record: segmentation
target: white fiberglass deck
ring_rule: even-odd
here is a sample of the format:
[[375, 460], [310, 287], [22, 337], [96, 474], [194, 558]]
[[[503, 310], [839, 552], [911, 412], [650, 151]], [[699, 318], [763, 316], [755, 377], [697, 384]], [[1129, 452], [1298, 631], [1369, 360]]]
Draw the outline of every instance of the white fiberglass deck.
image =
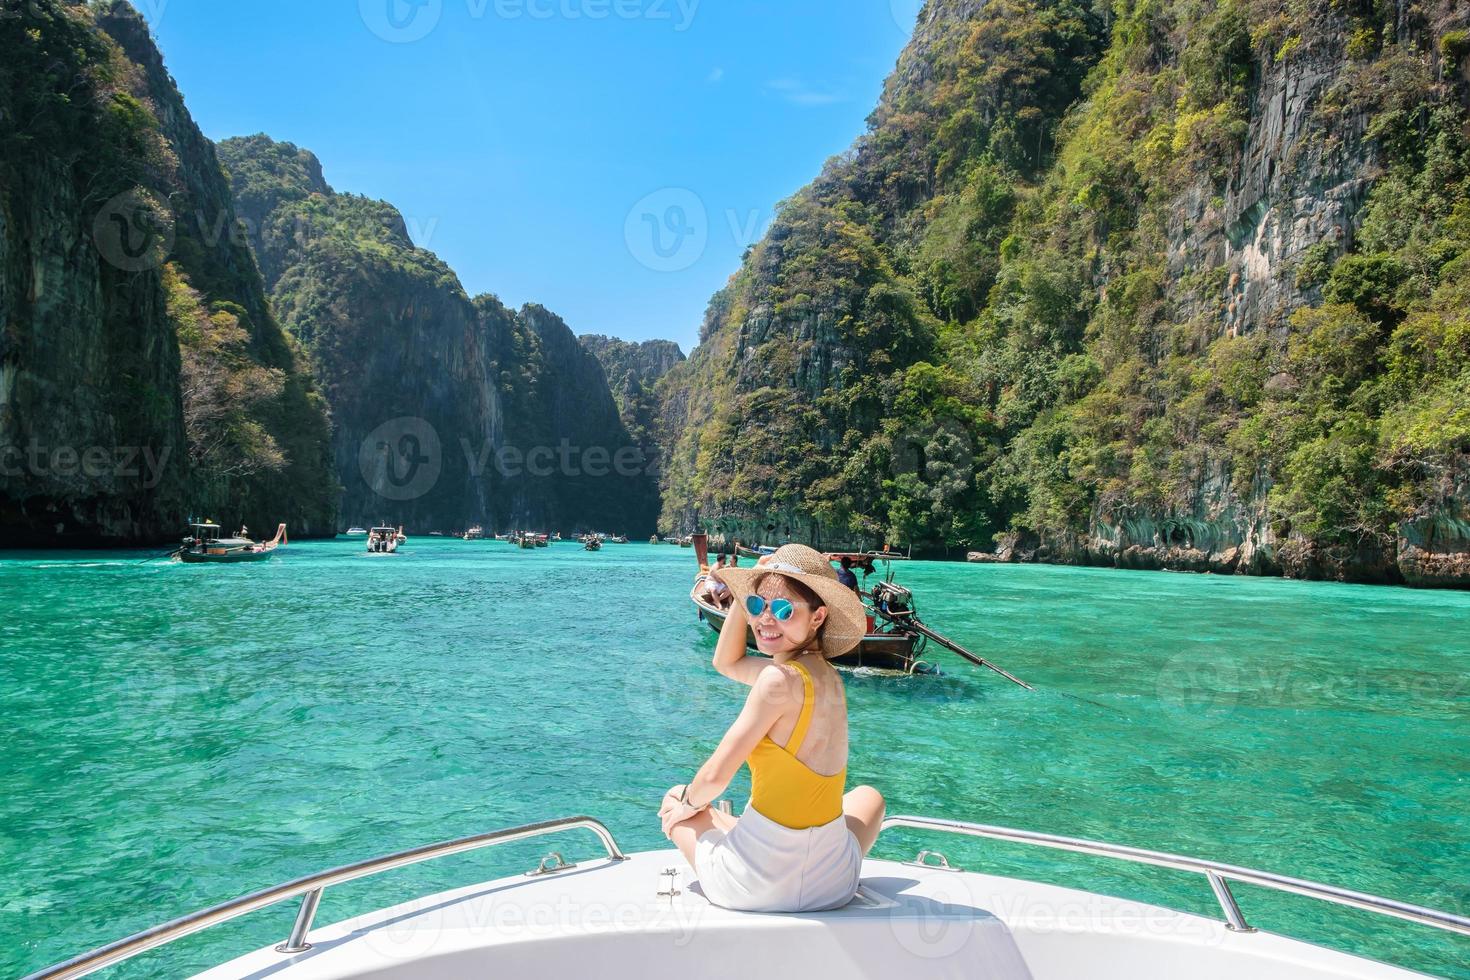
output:
[[1070, 889], [987, 875], [873, 859], [865, 861], [859, 895], [849, 906], [830, 912], [795, 914], [743, 913], [712, 906], [701, 894], [696, 877], [677, 850], [635, 853], [625, 860], [595, 859], [549, 875], [510, 877], [421, 899], [312, 931], [310, 951], [289, 955], [266, 948], [200, 975], [207, 980], [335, 978], [566, 978], [741, 978], [788, 975], [821, 978], [986, 978], [990, 980], [1038, 980], [1172, 978], [1402, 978], [1421, 975], [1262, 932], [1232, 932], [1219, 921]]

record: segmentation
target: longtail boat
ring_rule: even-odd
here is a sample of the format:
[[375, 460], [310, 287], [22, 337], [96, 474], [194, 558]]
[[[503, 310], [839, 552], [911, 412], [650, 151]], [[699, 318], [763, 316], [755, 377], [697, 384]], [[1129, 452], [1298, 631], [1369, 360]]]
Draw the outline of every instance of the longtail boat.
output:
[[229, 538], [221, 537], [221, 529], [219, 525], [211, 523], [190, 524], [190, 533], [176, 554], [177, 558], [186, 563], [239, 563], [265, 560], [280, 546], [287, 544], [286, 523], [279, 524], [275, 537], [267, 542], [256, 542], [243, 535]]
[[[866, 667], [900, 671], [907, 673], [933, 673], [934, 666], [920, 658], [928, 639], [916, 631], [901, 627], [886, 619], [879, 621], [868, 606], [868, 634], [848, 653], [832, 659], [832, 663], [852, 667]], [[727, 618], [726, 611], [714, 602], [708, 591], [708, 550], [707, 535], [701, 533], [691, 536], [700, 568], [690, 592], [690, 599], [697, 611], [698, 618], [706, 623], [716, 634], [721, 631]], [[828, 554], [829, 561], [844, 557], [861, 559], [857, 565], [879, 559], [878, 554]], [[746, 649], [761, 656], [752, 631], [746, 630]]]
[[589, 551], [599, 551], [602, 546], [602, 539], [598, 536], [594, 534], [589, 534], [583, 540], [584, 550]]

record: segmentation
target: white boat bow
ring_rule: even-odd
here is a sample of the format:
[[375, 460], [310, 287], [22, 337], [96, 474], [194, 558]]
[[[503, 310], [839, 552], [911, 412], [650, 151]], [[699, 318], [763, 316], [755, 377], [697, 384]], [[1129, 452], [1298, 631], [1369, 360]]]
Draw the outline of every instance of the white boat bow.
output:
[[[795, 914], [747, 913], [714, 906], [704, 896], [693, 872], [675, 848], [624, 855], [604, 826], [591, 817], [570, 817], [437, 844], [321, 873], [194, 914], [35, 974], [29, 980], [79, 977], [246, 913], [296, 897], [303, 898], [291, 935], [280, 945], [255, 951], [198, 975], [205, 980], [245, 978], [422, 978], [432, 980], [476, 976], [559, 978], [594, 972], [602, 978], [741, 978], [773, 971], [823, 978], [992, 978], [996, 980], [1105, 980], [1187, 976], [1194, 980], [1317, 978], [1408, 978], [1422, 974], [1251, 928], [1232, 896], [1229, 882], [1244, 882], [1388, 915], [1470, 936], [1470, 918], [1283, 876], [1152, 851], [948, 820], [898, 816], [883, 823], [1032, 844], [1204, 874], [1221, 906], [1221, 921], [1070, 888], [956, 869], [930, 850], [907, 862], [866, 858], [856, 898], [842, 909]], [[602, 840], [605, 856], [568, 865], [558, 852], [527, 873], [433, 895], [314, 930], [311, 923], [326, 887], [434, 858], [580, 827]]]

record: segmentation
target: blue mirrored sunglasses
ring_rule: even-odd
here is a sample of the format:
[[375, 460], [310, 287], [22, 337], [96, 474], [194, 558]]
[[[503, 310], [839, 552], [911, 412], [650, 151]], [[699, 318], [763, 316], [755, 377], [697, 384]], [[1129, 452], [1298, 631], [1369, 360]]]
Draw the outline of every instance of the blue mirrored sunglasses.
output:
[[[794, 607], [799, 604], [784, 598], [777, 598], [769, 600], [772, 615], [779, 621], [789, 620], [794, 613]], [[746, 609], [751, 617], [759, 617], [764, 611], [768, 601], [764, 597], [757, 595], [749, 595], [745, 601]]]

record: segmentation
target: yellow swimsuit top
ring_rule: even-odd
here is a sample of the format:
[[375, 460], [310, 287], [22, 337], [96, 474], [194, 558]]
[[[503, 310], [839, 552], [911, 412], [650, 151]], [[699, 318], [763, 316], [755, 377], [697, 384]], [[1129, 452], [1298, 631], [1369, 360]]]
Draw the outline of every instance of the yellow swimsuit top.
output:
[[790, 739], [785, 747], [778, 746], [769, 736], [763, 736], [748, 758], [752, 784], [750, 803], [759, 813], [779, 824], [794, 829], [803, 829], [827, 823], [842, 815], [846, 768], [833, 775], [818, 774], [796, 758], [810, 723], [814, 705], [814, 689], [811, 676], [803, 665], [793, 660], [790, 665], [798, 669], [803, 679], [803, 704]]

